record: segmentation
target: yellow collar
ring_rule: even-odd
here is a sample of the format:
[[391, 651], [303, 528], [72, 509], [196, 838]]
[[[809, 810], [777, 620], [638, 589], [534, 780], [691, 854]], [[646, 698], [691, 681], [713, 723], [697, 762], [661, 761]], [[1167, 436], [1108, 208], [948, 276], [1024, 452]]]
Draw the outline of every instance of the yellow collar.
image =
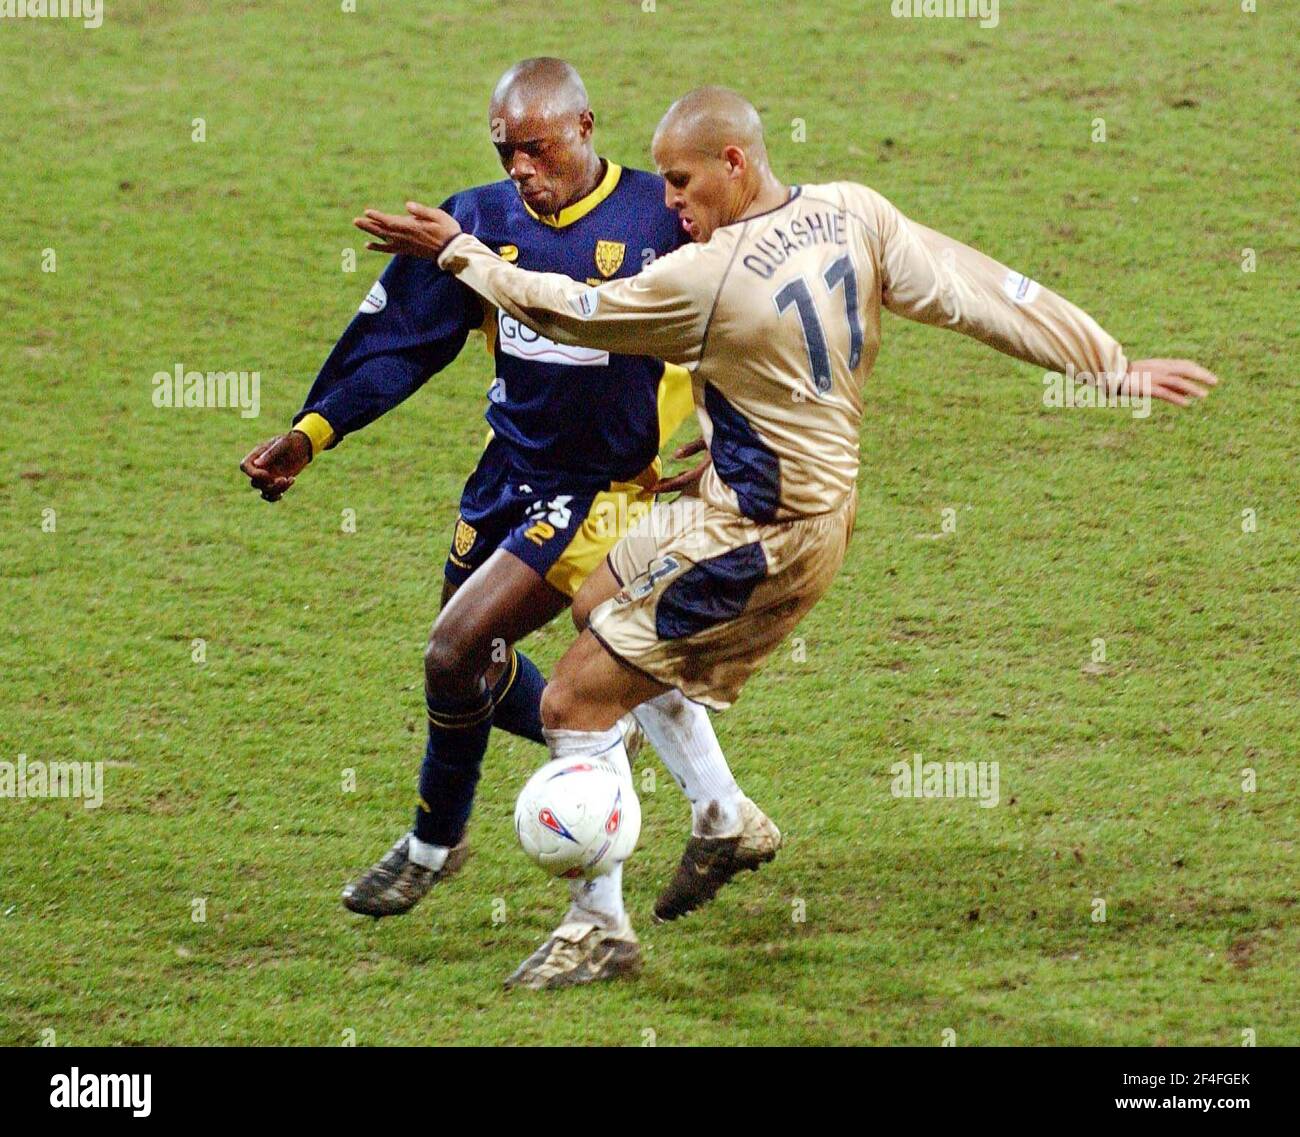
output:
[[555, 228], [563, 228], [577, 221], [591, 212], [613, 192], [619, 181], [621, 174], [621, 167], [611, 161], [606, 161], [607, 168], [604, 177], [593, 191], [581, 199], [552, 215], [540, 215], [533, 211], [525, 202], [521, 201], [529, 215], [543, 224]]

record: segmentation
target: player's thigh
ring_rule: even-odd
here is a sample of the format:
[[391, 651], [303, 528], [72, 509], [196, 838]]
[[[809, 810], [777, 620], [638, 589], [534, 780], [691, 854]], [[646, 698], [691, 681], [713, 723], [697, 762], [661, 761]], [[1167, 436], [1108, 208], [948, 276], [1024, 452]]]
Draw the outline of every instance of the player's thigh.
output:
[[445, 608], [458, 589], [459, 586], [444, 576], [440, 606], [440, 610]]
[[555, 588], [576, 599], [595, 577], [593, 587], [608, 590], [609, 576], [601, 571], [619, 540], [649, 512], [653, 498], [642, 486], [632, 483], [612, 482], [607, 489], [541, 497], [529, 508], [527, 522], [511, 531], [501, 544], [529, 564]]
[[841, 510], [792, 523], [762, 524], [700, 502], [676, 501], [657, 511], [653, 531], [635, 531], [610, 554], [611, 568], [624, 585], [613, 600], [591, 610], [588, 629], [619, 661], [717, 710], [733, 704], [744, 684], [828, 588], [844, 557], [852, 499]]
[[495, 662], [494, 655], [549, 622], [569, 604], [569, 598], [548, 584], [529, 566], [505, 549], [498, 549], [451, 595], [434, 624], [426, 654], [426, 669], [432, 671], [458, 670], [478, 674]]
[[641, 567], [654, 556], [660, 532], [659, 519], [672, 513], [672, 505], [657, 505], [649, 495], [642, 495], [626, 510], [627, 522], [617, 531], [607, 535], [604, 547], [605, 554], [583, 584], [574, 600], [573, 621], [580, 631], [587, 627], [592, 612], [619, 592], [627, 581], [641, 571]]
[[622, 717], [643, 702], [666, 692], [668, 687], [616, 659], [589, 631], [584, 631], [560, 660], [543, 695], [542, 706], [543, 723], [547, 728], [592, 731], [610, 729]]
[[607, 561], [602, 560], [597, 568], [587, 577], [574, 599], [572, 611], [573, 622], [580, 632], [586, 628], [589, 616], [593, 609], [616, 594], [621, 586], [611, 570]]

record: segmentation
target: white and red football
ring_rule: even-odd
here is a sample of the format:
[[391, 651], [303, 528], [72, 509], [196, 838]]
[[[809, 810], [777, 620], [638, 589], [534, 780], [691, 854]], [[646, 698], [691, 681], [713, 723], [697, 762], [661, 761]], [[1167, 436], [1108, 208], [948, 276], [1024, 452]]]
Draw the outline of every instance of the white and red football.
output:
[[641, 821], [640, 804], [629, 781], [624, 780], [610, 764], [596, 759], [577, 758], [552, 760], [535, 772], [521, 791], [515, 808], [515, 828], [522, 848], [533, 861], [550, 874], [568, 878], [601, 876], [632, 854], [639, 836]]

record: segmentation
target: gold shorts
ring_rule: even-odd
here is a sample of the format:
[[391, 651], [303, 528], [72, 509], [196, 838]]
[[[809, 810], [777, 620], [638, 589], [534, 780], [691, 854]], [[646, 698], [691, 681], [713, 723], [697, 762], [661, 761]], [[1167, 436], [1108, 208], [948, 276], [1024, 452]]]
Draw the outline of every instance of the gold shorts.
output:
[[622, 589], [591, 612], [589, 628], [608, 650], [626, 664], [712, 708], [725, 709], [734, 702], [745, 682], [829, 588], [845, 557], [856, 511], [856, 490], [833, 512], [787, 522], [759, 523], [687, 496], [658, 505], [609, 552], [608, 563]]

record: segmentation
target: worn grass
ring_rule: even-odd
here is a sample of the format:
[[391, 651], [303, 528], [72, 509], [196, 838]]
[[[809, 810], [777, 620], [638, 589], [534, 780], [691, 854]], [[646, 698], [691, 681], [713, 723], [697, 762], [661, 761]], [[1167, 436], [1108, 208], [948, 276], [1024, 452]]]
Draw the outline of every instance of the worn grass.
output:
[[[926, 1044], [1159, 1044], [1300, 1043], [1297, 915], [1298, 683], [1297, 459], [1296, 12], [1268, 3], [1251, 16], [1232, 3], [1003, 3], [999, 25], [890, 18], [888, 2], [754, 3], [412, 3], [150, 4], [118, 0], [95, 32], [59, 21], [0, 22], [0, 270], [5, 424], [0, 452], [0, 760], [105, 761], [105, 803], [0, 799], [0, 1042], [137, 1043], [393, 1043]], [[1082, 303], [1137, 356], [1191, 355], [1224, 379], [1207, 406], [1151, 414], [1043, 407], [1040, 374], [969, 341], [891, 319], [867, 397], [859, 526], [836, 586], [717, 727], [741, 781], [790, 835], [780, 859], [686, 923], [653, 927], [648, 908], [680, 852], [688, 811], [668, 778], [643, 795], [645, 835], [626, 882], [648, 961], [639, 983], [552, 995], [504, 994], [499, 982], [555, 923], [564, 890], [524, 862], [509, 827], [513, 795], [541, 753], [498, 736], [486, 762], [469, 869], [406, 919], [369, 924], [342, 911], [337, 890], [401, 831], [423, 742], [419, 660], [460, 489], [480, 442], [489, 360], [471, 350], [406, 405], [324, 457], [274, 509], [243, 488], [235, 466], [247, 448], [283, 427], [380, 265], [341, 271], [358, 208], [440, 195], [500, 175], [485, 134], [486, 96], [516, 57], [564, 53], [582, 69], [597, 110], [601, 152], [644, 167], [651, 129], [671, 96], [707, 80], [736, 85], [761, 106], [779, 170], [792, 182], [851, 177], [874, 185], [916, 218], [981, 247]], [[175, 367], [259, 370], [262, 414], [154, 408], [151, 375]], [[894, 797], [889, 767], [912, 757], [999, 763], [1000, 804]], [[572, 636], [561, 621], [528, 645], [548, 668]]]

